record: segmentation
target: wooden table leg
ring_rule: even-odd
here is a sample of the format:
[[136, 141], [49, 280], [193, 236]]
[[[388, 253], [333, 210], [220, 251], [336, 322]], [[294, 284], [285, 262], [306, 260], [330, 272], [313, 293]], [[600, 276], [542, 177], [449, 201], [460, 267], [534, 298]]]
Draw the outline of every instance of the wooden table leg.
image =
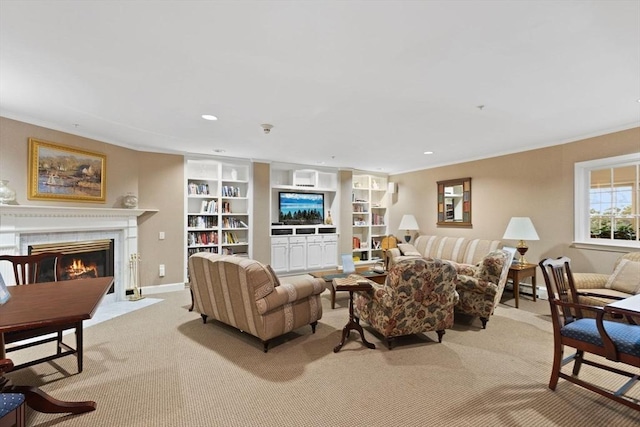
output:
[[363, 329], [361, 325], [355, 321], [354, 311], [353, 294], [354, 291], [349, 291], [349, 320], [343, 329], [341, 342], [333, 349], [334, 353], [337, 353], [342, 347], [345, 343], [349, 335], [351, 330], [355, 330], [359, 332], [363, 343], [365, 346], [371, 349], [375, 349], [375, 344], [368, 342], [365, 338]]
[[513, 285], [513, 290], [515, 301], [515, 308], [519, 308], [519, 285], [520, 281], [519, 272], [516, 271], [514, 274]]
[[70, 413], [77, 414], [96, 410], [96, 403], [93, 401], [83, 401], [71, 402], [58, 400], [52, 397], [37, 387], [33, 386], [23, 386], [13, 385], [11, 381], [4, 376], [4, 372], [10, 371], [14, 366], [11, 360], [7, 359], [3, 359], [0, 368], [0, 393], [20, 393], [25, 395], [25, 400], [27, 405], [38, 412], [49, 413]]
[[25, 395], [25, 399], [28, 406], [39, 412], [48, 413], [70, 413], [77, 414], [96, 410], [96, 402], [92, 401], [83, 401], [71, 402], [58, 400], [50, 396], [38, 388], [33, 386], [9, 386], [11, 392], [21, 393]]

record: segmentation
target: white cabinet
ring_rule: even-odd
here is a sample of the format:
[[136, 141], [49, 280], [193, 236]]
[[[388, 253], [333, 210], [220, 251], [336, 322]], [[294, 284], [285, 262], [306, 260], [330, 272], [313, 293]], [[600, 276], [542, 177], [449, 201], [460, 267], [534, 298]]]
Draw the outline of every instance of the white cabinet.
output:
[[338, 237], [335, 235], [323, 235], [322, 260], [322, 267], [333, 267], [337, 265], [338, 249]]
[[274, 271], [288, 271], [288, 261], [289, 241], [288, 237], [272, 237], [271, 242], [271, 265]]
[[[299, 235], [283, 236], [272, 236], [271, 241], [271, 265], [274, 271], [281, 273], [304, 271], [312, 271], [327, 268], [333, 268], [337, 266], [338, 248], [338, 236], [334, 234], [326, 235], [316, 234], [304, 236]], [[295, 228], [290, 230], [294, 232]]]
[[197, 252], [205, 251], [214, 253], [235, 254], [250, 257], [250, 235], [251, 171], [250, 162], [228, 162], [209, 158], [185, 159], [185, 183], [186, 187], [185, 210], [186, 221], [185, 244], [187, 257]]
[[289, 237], [289, 271], [301, 270], [305, 270], [307, 262], [307, 246], [306, 237]]
[[319, 236], [311, 236], [307, 237], [307, 269], [314, 269], [316, 270], [322, 267], [323, 263], [323, 237], [318, 235]]
[[381, 247], [381, 241], [387, 234], [388, 215], [387, 210], [388, 201], [387, 186], [387, 177], [367, 174], [361, 175], [354, 174], [352, 189], [352, 242], [354, 259], [358, 262], [374, 262], [382, 259], [383, 253]]

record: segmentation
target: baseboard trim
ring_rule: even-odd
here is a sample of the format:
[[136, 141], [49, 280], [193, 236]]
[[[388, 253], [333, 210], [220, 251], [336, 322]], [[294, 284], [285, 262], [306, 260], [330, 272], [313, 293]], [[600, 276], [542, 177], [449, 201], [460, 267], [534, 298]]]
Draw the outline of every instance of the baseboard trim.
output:
[[[182, 283], [166, 284], [159, 285], [145, 286], [140, 288], [140, 293], [143, 295], [150, 295], [154, 294], [170, 292], [181, 291], [185, 289], [185, 284], [181, 282]], [[127, 290], [127, 294], [129, 294], [129, 291], [134, 292], [131, 290]]]
[[[533, 295], [532, 288], [532, 284], [528, 283], [520, 282], [519, 287], [519, 292], [522, 294]], [[548, 298], [546, 287], [536, 286], [537, 290], [537, 299], [547, 300]], [[505, 286], [508, 289], [513, 290], [513, 286], [510, 280]]]

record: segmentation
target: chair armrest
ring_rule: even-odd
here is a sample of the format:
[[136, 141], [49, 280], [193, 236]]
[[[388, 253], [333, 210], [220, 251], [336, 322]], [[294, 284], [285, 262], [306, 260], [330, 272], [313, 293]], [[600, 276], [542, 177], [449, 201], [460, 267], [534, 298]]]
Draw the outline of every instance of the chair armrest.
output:
[[593, 273], [572, 273], [573, 278], [575, 286], [577, 290], [586, 289], [593, 289], [604, 288], [606, 283], [610, 276], [605, 274]]
[[473, 277], [466, 275], [458, 275], [458, 280], [455, 288], [459, 291], [467, 291], [476, 293], [492, 295], [494, 296], [497, 292], [498, 288], [497, 284], [481, 279]]
[[386, 308], [392, 308], [394, 304], [394, 297], [390, 294], [394, 291], [390, 288], [384, 285], [373, 282], [371, 282], [372, 288], [370, 291], [366, 291], [357, 292], [364, 304], [368, 304], [370, 302], [374, 302], [379, 305]]
[[455, 268], [458, 275], [474, 276], [476, 274], [477, 270], [477, 266], [473, 264], [469, 264], [459, 263], [453, 261], [449, 261], [454, 267]]
[[257, 312], [261, 315], [289, 303], [304, 299], [314, 295], [320, 295], [325, 289], [325, 283], [323, 279], [309, 278], [305, 280], [295, 280], [294, 283], [283, 283], [279, 286], [274, 288], [274, 291], [260, 299], [256, 300]]
[[401, 253], [399, 249], [397, 248], [389, 248], [391, 249], [387, 249], [387, 256], [391, 259], [401, 256]]

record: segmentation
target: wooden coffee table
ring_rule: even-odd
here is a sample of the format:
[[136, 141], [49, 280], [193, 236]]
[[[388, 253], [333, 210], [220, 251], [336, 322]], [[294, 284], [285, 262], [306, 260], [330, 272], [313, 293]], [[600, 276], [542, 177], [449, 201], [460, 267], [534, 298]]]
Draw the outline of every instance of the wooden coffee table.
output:
[[343, 329], [341, 342], [332, 350], [336, 353], [341, 349], [349, 335], [351, 330], [359, 331], [363, 344], [370, 349], [375, 349], [375, 344], [368, 342], [365, 338], [362, 326], [355, 320], [353, 305], [353, 293], [360, 291], [370, 291], [373, 286], [369, 283], [359, 283], [357, 278], [351, 277], [337, 278], [333, 279], [332, 286], [335, 291], [349, 291], [349, 320]]
[[[331, 293], [331, 308], [335, 309], [335, 301], [336, 291], [332, 283], [333, 280], [337, 278], [344, 278], [354, 273], [344, 273], [340, 270], [336, 269], [308, 273], [314, 277], [323, 279]], [[370, 269], [370, 265], [365, 267], [356, 267], [356, 273], [378, 284], [384, 284], [388, 271], [381, 272], [377, 272]]]

